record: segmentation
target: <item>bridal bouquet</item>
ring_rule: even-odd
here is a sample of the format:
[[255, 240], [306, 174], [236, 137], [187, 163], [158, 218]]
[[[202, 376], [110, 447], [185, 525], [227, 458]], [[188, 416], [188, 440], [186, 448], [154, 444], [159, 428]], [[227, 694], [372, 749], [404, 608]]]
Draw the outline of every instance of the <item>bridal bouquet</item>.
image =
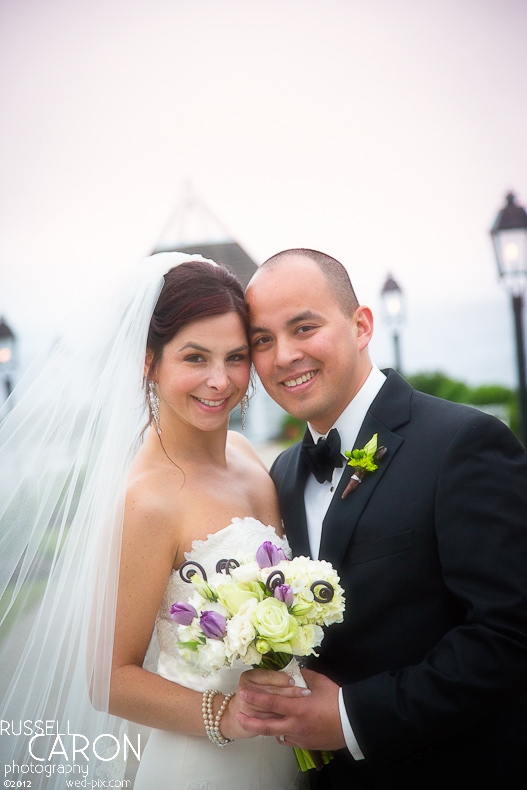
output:
[[[255, 555], [219, 561], [210, 580], [200, 564], [189, 560], [180, 567], [180, 576], [194, 586], [194, 591], [188, 602], [175, 602], [170, 609], [171, 618], [178, 625], [179, 647], [184, 659], [204, 676], [240, 660], [247, 665], [281, 670], [297, 660], [293, 657], [314, 655], [323, 638], [323, 627], [342, 622], [345, 602], [338, 575], [328, 561], [297, 557], [289, 561], [282, 549], [267, 540], [257, 550]], [[295, 749], [301, 770], [318, 767], [320, 761], [314, 753]], [[321, 752], [322, 761], [327, 762], [331, 757], [329, 753]], [[302, 675], [298, 671], [290, 673], [302, 683]]]

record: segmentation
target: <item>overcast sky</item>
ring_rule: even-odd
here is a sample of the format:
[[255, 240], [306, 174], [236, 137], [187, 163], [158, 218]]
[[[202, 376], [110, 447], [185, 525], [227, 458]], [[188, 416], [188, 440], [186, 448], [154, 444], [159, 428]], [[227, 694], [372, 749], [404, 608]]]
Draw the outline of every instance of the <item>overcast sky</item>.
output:
[[[347, 265], [361, 300], [379, 313], [379, 292], [389, 271], [404, 289], [408, 317], [402, 333], [403, 366], [410, 372], [436, 368], [474, 383], [515, 382], [511, 313], [507, 295], [497, 281], [488, 230], [510, 189], [527, 205], [527, 1], [518, 0], [73, 0], [2, 0], [0, 7], [0, 311], [18, 335], [25, 356], [60, 332], [72, 298], [150, 252], [182, 196], [186, 180], [258, 263], [282, 248], [308, 245], [333, 255]], [[393, 363], [387, 330], [379, 316], [372, 350], [380, 365]]]

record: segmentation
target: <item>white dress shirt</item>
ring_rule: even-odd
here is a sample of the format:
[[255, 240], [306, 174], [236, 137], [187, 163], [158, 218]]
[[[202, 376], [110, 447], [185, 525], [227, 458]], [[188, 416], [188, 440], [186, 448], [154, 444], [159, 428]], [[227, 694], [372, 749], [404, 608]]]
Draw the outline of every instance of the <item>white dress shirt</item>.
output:
[[[343, 454], [343, 450], [353, 450], [358, 433], [370, 406], [386, 379], [385, 375], [374, 365], [362, 387], [332, 427], [338, 430], [341, 440], [341, 451], [344, 461], [343, 466], [334, 470], [331, 482], [319, 483], [311, 473], [308, 477], [304, 494], [308, 534], [312, 558], [318, 558], [322, 529], [322, 523], [346, 465], [347, 460]], [[342, 689], [339, 689], [339, 711], [347, 748], [355, 759], [365, 759], [352, 730], [346, 711], [343, 699]], [[308, 424], [315, 445], [322, 435]]]

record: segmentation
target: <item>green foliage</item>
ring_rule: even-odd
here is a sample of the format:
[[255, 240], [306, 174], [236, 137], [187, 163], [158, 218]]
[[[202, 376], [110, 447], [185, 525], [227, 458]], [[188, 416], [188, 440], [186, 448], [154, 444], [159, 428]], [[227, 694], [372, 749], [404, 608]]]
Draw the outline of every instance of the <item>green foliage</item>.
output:
[[285, 415], [282, 421], [280, 439], [284, 441], [287, 445], [291, 445], [302, 439], [306, 428], [306, 422], [289, 415]]
[[472, 390], [472, 397], [471, 402], [475, 405], [484, 405], [492, 403], [499, 404], [505, 404], [510, 406], [514, 404], [516, 397], [515, 393], [511, 390], [501, 385], [482, 385]]
[[467, 385], [461, 382], [451, 379], [441, 372], [435, 372], [431, 373], [419, 373], [406, 378], [412, 386], [419, 391], [458, 403], [467, 404], [471, 403], [470, 395], [471, 391]]
[[506, 421], [518, 437], [520, 433], [520, 422], [517, 396], [515, 391], [501, 385], [483, 385], [473, 388], [457, 380], [451, 379], [441, 372], [433, 372], [431, 373], [420, 373], [406, 377], [409, 383], [416, 389], [422, 392], [454, 402], [481, 407], [500, 405], [505, 406]]

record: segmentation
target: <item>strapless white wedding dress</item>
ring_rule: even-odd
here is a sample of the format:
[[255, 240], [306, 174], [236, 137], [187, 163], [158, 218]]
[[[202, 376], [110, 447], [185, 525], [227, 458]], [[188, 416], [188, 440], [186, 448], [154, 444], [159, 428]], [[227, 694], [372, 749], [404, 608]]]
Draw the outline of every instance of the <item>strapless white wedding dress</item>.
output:
[[[255, 738], [238, 740], [221, 749], [206, 738], [156, 730], [152, 730], [142, 755], [133, 790], [295, 790], [303, 785], [303, 775], [299, 772], [293, 750], [279, 745], [274, 738], [259, 736]], [[198, 691], [216, 687], [224, 693], [236, 690], [240, 674], [248, 668], [244, 665], [224, 669], [204, 677], [195, 674], [179, 653], [176, 644], [177, 638], [174, 624], [170, 617], [170, 607], [175, 601], [187, 601], [193, 591], [193, 586], [182, 580], [178, 572], [172, 571], [157, 619], [157, 633], [160, 651], [156, 671], [167, 679]], [[273, 528], [251, 518], [236, 519], [229, 525], [204, 540], [193, 541], [191, 552], [186, 553], [186, 559], [200, 562], [209, 577], [213, 574], [220, 559], [236, 558], [241, 553], [254, 552], [266, 539], [283, 548], [290, 557], [290, 551], [286, 540], [279, 538]]]

